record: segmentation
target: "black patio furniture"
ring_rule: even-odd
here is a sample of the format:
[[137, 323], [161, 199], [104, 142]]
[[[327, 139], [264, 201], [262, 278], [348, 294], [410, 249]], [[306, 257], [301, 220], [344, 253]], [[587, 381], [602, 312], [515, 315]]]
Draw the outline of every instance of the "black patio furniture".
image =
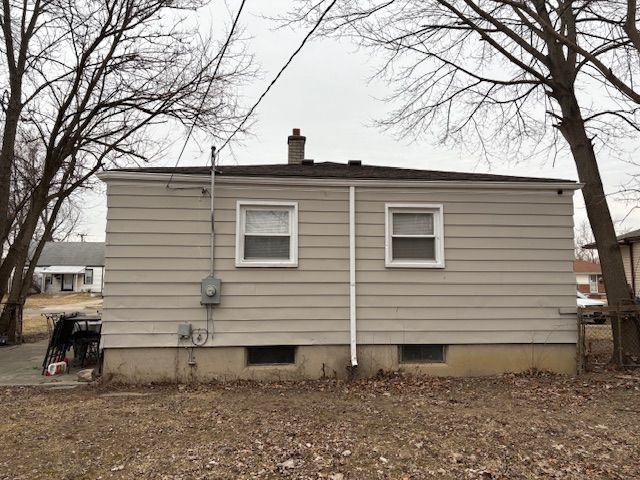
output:
[[53, 322], [53, 329], [50, 338], [46, 354], [43, 363], [42, 373], [45, 374], [48, 366], [52, 363], [60, 362], [65, 360], [67, 352], [73, 344], [73, 334], [76, 323], [75, 318], [77, 314], [63, 315], [57, 321]]
[[51, 363], [64, 361], [67, 357], [67, 353], [72, 347], [74, 352], [74, 358], [78, 361], [80, 366], [84, 367], [89, 359], [98, 360], [101, 329], [102, 324], [100, 315], [90, 315], [77, 313], [61, 315], [57, 320], [51, 319], [52, 329], [42, 371], [44, 375], [47, 368]]

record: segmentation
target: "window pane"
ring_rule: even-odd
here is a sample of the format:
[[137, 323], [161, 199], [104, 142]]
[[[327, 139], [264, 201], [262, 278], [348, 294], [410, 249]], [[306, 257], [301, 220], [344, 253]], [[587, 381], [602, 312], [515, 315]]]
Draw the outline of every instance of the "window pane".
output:
[[434, 235], [434, 227], [433, 214], [429, 213], [393, 213], [393, 235]]
[[258, 347], [248, 347], [247, 352], [248, 354], [247, 359], [249, 365], [272, 364], [291, 364], [295, 363], [295, 346], [260, 346]]
[[280, 233], [285, 234], [289, 233], [289, 211], [281, 210], [246, 210], [245, 221], [245, 232], [256, 234], [275, 234]]
[[244, 241], [244, 259], [269, 258], [274, 258], [289, 259], [290, 257], [289, 251], [290, 237], [286, 236], [271, 237], [267, 236], [245, 236]]
[[84, 278], [84, 284], [92, 284], [93, 282], [93, 269], [85, 269]]
[[432, 344], [434, 345], [401, 345], [401, 361], [409, 363], [422, 362], [444, 362], [444, 346], [442, 345]]
[[435, 260], [435, 238], [406, 238], [396, 237], [392, 239], [392, 256], [393, 260], [401, 259], [414, 260]]

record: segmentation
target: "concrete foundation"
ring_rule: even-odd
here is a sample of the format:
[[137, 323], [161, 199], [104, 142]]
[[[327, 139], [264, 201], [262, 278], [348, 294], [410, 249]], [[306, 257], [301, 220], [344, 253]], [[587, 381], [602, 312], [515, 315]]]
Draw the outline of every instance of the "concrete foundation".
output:
[[[295, 364], [248, 366], [245, 347], [143, 348], [113, 348], [104, 350], [103, 374], [106, 381], [129, 383], [168, 382], [205, 382], [215, 380], [251, 379], [256, 380], [281, 380], [335, 378], [347, 378], [349, 374], [349, 347], [344, 345], [297, 346]], [[576, 370], [576, 344], [488, 344], [484, 345], [450, 345], [446, 347], [444, 363], [400, 363], [398, 345], [358, 345], [358, 366], [355, 374], [360, 377], [374, 376], [378, 372], [401, 371], [416, 374], [443, 376], [479, 376], [524, 371], [532, 368], [563, 374], [574, 374]]]

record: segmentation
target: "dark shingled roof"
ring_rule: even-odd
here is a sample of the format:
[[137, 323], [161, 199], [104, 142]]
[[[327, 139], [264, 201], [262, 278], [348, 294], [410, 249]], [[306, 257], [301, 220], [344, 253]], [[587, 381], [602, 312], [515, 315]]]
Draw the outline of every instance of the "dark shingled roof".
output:
[[44, 247], [37, 263], [38, 267], [49, 266], [104, 266], [104, 262], [105, 242], [47, 242]]
[[[219, 176], [273, 177], [336, 178], [345, 179], [409, 180], [438, 181], [515, 182], [537, 182], [558, 183], [575, 182], [571, 180], [486, 174], [480, 173], [467, 173], [443, 171], [408, 169], [384, 166], [362, 165], [353, 165], [331, 162], [322, 162], [311, 164], [275, 164], [253, 165], [230, 165], [218, 166], [216, 171]], [[176, 168], [168, 167], [149, 167], [120, 169], [115, 171], [150, 173], [201, 175], [209, 175], [210, 167], [185, 166]]]
[[[618, 243], [621, 244], [630, 243], [634, 243], [640, 239], [640, 229], [637, 229], [617, 236]], [[593, 249], [597, 248], [595, 241], [594, 243], [583, 245], [582, 248], [587, 249]]]

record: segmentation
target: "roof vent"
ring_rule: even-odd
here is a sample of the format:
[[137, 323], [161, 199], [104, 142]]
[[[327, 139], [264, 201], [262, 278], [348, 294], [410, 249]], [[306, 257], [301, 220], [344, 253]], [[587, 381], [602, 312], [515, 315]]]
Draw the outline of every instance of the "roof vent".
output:
[[302, 165], [314, 165], [314, 160], [312, 159], [303, 159], [301, 162]]
[[348, 160], [348, 165], [351, 166], [360, 166], [362, 165], [362, 161], [360, 160]]

